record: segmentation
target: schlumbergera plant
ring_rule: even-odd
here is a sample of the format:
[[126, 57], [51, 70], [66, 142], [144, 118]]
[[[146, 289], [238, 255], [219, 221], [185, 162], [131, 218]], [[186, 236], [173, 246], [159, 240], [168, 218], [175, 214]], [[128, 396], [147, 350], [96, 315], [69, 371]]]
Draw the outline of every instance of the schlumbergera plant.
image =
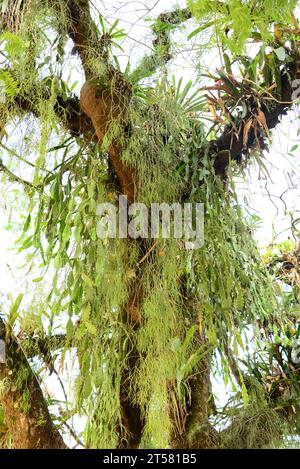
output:
[[[66, 448], [70, 418], [79, 418], [81, 435], [76, 429], [70, 434], [88, 448], [257, 448], [283, 445], [285, 435], [299, 435], [300, 368], [291, 359], [292, 342], [286, 332], [291, 326], [297, 331], [297, 315], [282, 299], [271, 268], [267, 269], [253, 240], [235, 192], [234, 174], [244, 171], [248, 161], [265, 151], [273, 130], [299, 97], [299, 28], [296, 0], [207, 0], [188, 1], [187, 8], [168, 10], [147, 24], [152, 35], [151, 53], [123, 69], [118, 60], [122, 41], [126, 41], [126, 31], [107, 21], [99, 3], [86, 0], [7, 0], [1, 2], [1, 151], [1, 170], [9, 188], [21, 186], [26, 198], [26, 220], [19, 233], [18, 249], [27, 253], [27, 264], [40, 263], [41, 276], [33, 281], [37, 291], [26, 309], [19, 294], [10, 308], [1, 310], [0, 335], [6, 346], [5, 362], [0, 365], [1, 445], [14, 448]], [[97, 234], [97, 206], [101, 203], [117, 203], [119, 194], [125, 194], [129, 202], [164, 203], [204, 202], [205, 242], [199, 249], [186, 250], [181, 240], [173, 238], [100, 238]], [[203, 50], [218, 50], [220, 66], [208, 72], [197, 65], [194, 84], [172, 78], [171, 69], [174, 57], [193, 39], [200, 65]], [[47, 374], [40, 373], [43, 367], [63, 381], [63, 366], [69, 369], [73, 390], [63, 403], [51, 400], [46, 390]], [[80, 90], [64, 78], [72, 60], [78, 61], [78, 73], [84, 83]], [[231, 393], [225, 406], [220, 406], [211, 380], [216, 376]], [[174, 44], [178, 27], [185, 36], [185, 44]], [[46, 272], [52, 281], [43, 283]], [[17, 164], [25, 168], [20, 177]]]

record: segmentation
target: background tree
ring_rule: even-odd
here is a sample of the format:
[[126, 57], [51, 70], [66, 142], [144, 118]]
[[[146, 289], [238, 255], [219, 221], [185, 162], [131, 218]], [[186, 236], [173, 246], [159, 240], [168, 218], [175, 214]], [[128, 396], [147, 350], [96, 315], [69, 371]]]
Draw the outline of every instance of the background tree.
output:
[[[116, 22], [110, 25], [92, 2], [85, 0], [2, 1], [1, 74], [5, 99], [1, 106], [1, 144], [11, 158], [7, 164], [1, 161], [1, 169], [9, 180], [22, 185], [28, 197], [28, 212], [19, 241], [20, 250], [28, 250], [27, 263], [40, 259], [42, 275], [34, 281], [39, 283], [47, 272], [52, 278], [51, 287], [43, 286], [43, 303], [20, 310], [22, 298], [19, 294], [1, 321], [0, 336], [6, 343], [6, 361], [1, 367], [2, 443], [17, 448], [65, 448], [60, 431], [74, 414], [83, 416], [86, 426], [81, 439], [87, 448], [183, 447], [188, 448], [253, 448], [279, 444], [285, 435], [299, 434], [299, 367], [292, 362], [291, 343], [286, 331], [296, 316], [279, 298], [280, 292], [262, 261], [236, 197], [233, 176], [244, 169], [252, 155], [256, 156], [266, 149], [271, 131], [293, 104], [299, 76], [299, 25], [295, 16], [297, 1], [189, 1], [187, 7], [162, 13], [150, 26], [153, 36], [152, 50], [135, 66], [121, 67], [116, 54], [125, 35]], [[201, 249], [187, 251], [177, 239], [98, 239], [96, 232], [96, 204], [115, 201], [121, 192], [131, 201], [179, 203], [201, 201], [205, 202], [205, 244]], [[168, 68], [175, 53], [172, 40], [175, 29], [186, 24], [198, 47], [217, 47], [222, 66], [206, 76], [200, 72], [194, 85], [170, 78]], [[51, 374], [75, 359], [73, 371], [75, 399], [49, 411], [50, 402], [38, 371], [41, 360]], [[210, 378], [217, 374], [233, 384], [235, 391], [227, 405], [217, 409]], [[74, 56], [80, 60], [84, 82], [78, 96], [63, 77]], [[12, 159], [26, 165], [25, 177], [17, 176]], [[14, 150], [15, 141], [21, 142], [21, 153]], [[251, 346], [247, 343], [250, 334], [254, 337]]]

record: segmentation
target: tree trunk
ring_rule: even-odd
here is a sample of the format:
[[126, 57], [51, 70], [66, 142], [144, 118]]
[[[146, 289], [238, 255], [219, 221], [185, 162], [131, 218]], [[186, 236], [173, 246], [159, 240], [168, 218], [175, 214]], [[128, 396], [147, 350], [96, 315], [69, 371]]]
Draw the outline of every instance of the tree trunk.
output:
[[6, 363], [0, 364], [1, 393], [0, 396], [1, 405], [4, 412], [5, 422], [8, 429], [7, 433], [12, 437], [14, 449], [62, 449], [67, 448], [49, 413], [48, 408], [38, 381], [33, 371], [16, 339], [12, 334], [7, 337], [7, 329], [3, 321], [0, 318], [0, 339], [6, 342]]

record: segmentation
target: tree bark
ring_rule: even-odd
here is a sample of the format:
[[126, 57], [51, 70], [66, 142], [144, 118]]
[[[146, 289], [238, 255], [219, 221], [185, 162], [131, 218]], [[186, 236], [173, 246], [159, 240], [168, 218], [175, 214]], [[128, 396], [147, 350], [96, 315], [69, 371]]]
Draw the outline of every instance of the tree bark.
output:
[[0, 364], [1, 393], [0, 396], [1, 405], [3, 409], [8, 434], [12, 437], [14, 449], [63, 449], [67, 448], [49, 413], [48, 406], [45, 400], [40, 386], [36, 376], [33, 371], [15, 337], [11, 334], [7, 337], [7, 328], [0, 318], [0, 339], [5, 341], [6, 349], [6, 363]]
[[[116, 119], [121, 126], [131, 99], [131, 88], [122, 75], [107, 62], [101, 47], [101, 40], [91, 18], [88, 0], [68, 0], [65, 5], [69, 14], [70, 23], [68, 32], [81, 59], [87, 80], [81, 91], [80, 106], [76, 99], [63, 100], [59, 97], [55, 108], [58, 115], [64, 117], [62, 109], [66, 111], [66, 124], [72, 134], [87, 133], [91, 139], [96, 134], [98, 142], [102, 143], [110, 123]], [[63, 440], [53, 423], [39, 383], [15, 338], [11, 335], [7, 343], [7, 363], [0, 366], [0, 376], [5, 385], [1, 398], [7, 424], [16, 448], [66, 448]], [[218, 435], [209, 423], [210, 369], [210, 358], [209, 353], [199, 364], [197, 372], [190, 378], [191, 400], [188, 409], [185, 434], [174, 443], [174, 447], [201, 448], [214, 448], [218, 446]], [[132, 403], [129, 391], [129, 379], [139, 362], [137, 350], [133, 347], [128, 358], [127, 367], [123, 372], [120, 397], [122, 418], [125, 431], [125, 439], [120, 441], [120, 447], [135, 448], [139, 446], [142, 434], [143, 424], [140, 409]], [[257, 139], [254, 130], [250, 130], [246, 146], [243, 140], [244, 121], [227, 127], [222, 136], [210, 144], [210, 155], [217, 155], [215, 166], [217, 174], [224, 175], [230, 160], [236, 160], [256, 144]], [[291, 80], [299, 77], [299, 61], [297, 56], [288, 72], [282, 72], [283, 102], [276, 104], [269, 108], [262, 106], [268, 128], [274, 128], [283, 114], [289, 110], [292, 91]], [[133, 202], [136, 196], [136, 176], [133, 169], [123, 162], [121, 156], [122, 148], [120, 142], [111, 142], [108, 152], [122, 191]], [[140, 324], [140, 312], [144, 293], [132, 283], [129, 287], [129, 299], [124, 312], [123, 322], [135, 332]], [[101, 85], [93, 80], [92, 60], [102, 60], [107, 69], [105, 78], [110, 81], [109, 86]], [[27, 112], [37, 113], [30, 101], [23, 98], [20, 101], [20, 108]], [[165, 14], [164, 21], [177, 25], [177, 19]], [[1, 323], [1, 337], [6, 338], [4, 323]], [[187, 11], [184, 19], [191, 17]]]

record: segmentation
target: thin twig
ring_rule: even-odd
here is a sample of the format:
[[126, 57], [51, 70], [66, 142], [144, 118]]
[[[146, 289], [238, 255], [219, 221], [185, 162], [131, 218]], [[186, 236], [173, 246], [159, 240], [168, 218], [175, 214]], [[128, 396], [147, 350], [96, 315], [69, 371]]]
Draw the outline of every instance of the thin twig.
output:
[[31, 182], [24, 180], [13, 173], [4, 165], [2, 159], [0, 159], [0, 171], [2, 171], [6, 173], [9, 177], [9, 179], [15, 182], [17, 182], [25, 186], [26, 187], [35, 188], [33, 189], [38, 190], [42, 189], [38, 186], [33, 185]]
[[137, 264], [137, 266], [138, 266], [145, 261], [153, 250], [154, 250], [157, 245], [159, 240], [157, 239], [156, 241], [145, 255], [140, 260]]

